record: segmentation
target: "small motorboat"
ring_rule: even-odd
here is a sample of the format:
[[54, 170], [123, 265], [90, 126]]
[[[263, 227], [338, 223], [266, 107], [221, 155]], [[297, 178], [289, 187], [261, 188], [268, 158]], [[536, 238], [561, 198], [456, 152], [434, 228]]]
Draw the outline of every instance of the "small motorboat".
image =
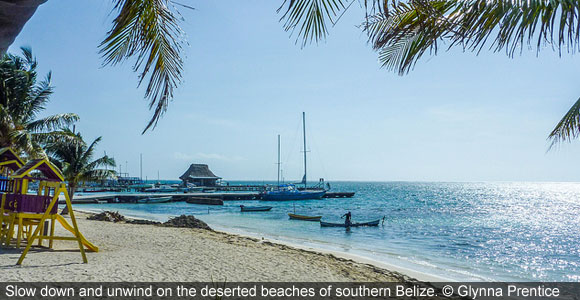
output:
[[153, 204], [154, 203], [163, 203], [170, 202], [172, 198], [171, 196], [168, 196], [164, 197], [149, 197], [137, 200], [137, 203]]
[[244, 212], [256, 212], [265, 211], [269, 211], [274, 207], [268, 206], [248, 206], [240, 205], [241, 211]]
[[312, 216], [300, 215], [296, 214], [288, 213], [289, 218], [292, 220], [312, 221], [320, 221], [322, 217], [323, 216]]
[[178, 189], [169, 185], [160, 185], [160, 186], [152, 188], [148, 188], [144, 190], [144, 192], [151, 193], [161, 193], [176, 192]]
[[[353, 227], [372, 226], [378, 226], [381, 220], [382, 219], [378, 219], [378, 220], [368, 222], [358, 223], [351, 223], [349, 227]], [[347, 227], [345, 223], [333, 223], [325, 222], [321, 221], [320, 223], [321, 227]]]

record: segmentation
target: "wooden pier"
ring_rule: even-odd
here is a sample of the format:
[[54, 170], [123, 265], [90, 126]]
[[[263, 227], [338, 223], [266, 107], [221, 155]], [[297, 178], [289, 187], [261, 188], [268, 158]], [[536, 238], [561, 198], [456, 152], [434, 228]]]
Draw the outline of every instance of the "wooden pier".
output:
[[[75, 204], [102, 203], [135, 203], [140, 199], [150, 197], [163, 197], [172, 196], [172, 202], [185, 201], [192, 203], [203, 201], [198, 199], [210, 199], [224, 201], [255, 200], [261, 200], [261, 194], [258, 192], [247, 192], [243, 193], [239, 192], [219, 192], [205, 193], [199, 192], [201, 193], [112, 193], [75, 195], [71, 202]], [[327, 192], [323, 198], [352, 198], [356, 194], [353, 192]], [[60, 199], [59, 203], [64, 203], [64, 199]], [[210, 201], [209, 202], [217, 203], [220, 201]], [[200, 204], [206, 204], [213, 205], [209, 203], [197, 203]]]

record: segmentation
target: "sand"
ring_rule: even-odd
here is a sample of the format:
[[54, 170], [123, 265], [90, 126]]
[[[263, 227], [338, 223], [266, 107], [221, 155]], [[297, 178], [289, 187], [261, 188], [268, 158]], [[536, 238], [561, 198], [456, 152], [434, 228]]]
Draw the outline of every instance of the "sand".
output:
[[[88, 264], [83, 264], [76, 242], [72, 241], [55, 241], [54, 249], [32, 248], [21, 266], [14, 266], [23, 249], [0, 248], [0, 272], [2, 280], [29, 281], [224, 281], [232, 282], [243, 281], [362, 281], [398, 282], [413, 280], [411, 277], [369, 264], [339, 257], [332, 254], [305, 250], [260, 239], [201, 229], [171, 228], [152, 225], [143, 225], [86, 220], [87, 214], [77, 212], [76, 214], [81, 232], [87, 239], [100, 248], [98, 253], [87, 252]], [[71, 235], [57, 224], [57, 233], [64, 235]]]

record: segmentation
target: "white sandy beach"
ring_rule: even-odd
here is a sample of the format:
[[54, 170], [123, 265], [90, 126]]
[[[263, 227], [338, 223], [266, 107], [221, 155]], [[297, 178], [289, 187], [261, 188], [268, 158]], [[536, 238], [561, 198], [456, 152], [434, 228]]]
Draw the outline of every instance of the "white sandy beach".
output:
[[[225, 233], [198, 229], [177, 228], [86, 220], [87, 214], [77, 212], [77, 218], [82, 234], [90, 241], [99, 247], [99, 253], [87, 252], [88, 264], [83, 264], [76, 242], [66, 241], [55, 241], [54, 250], [33, 248], [26, 257], [22, 266], [15, 266], [22, 249], [0, 248], [0, 266], [2, 270], [2, 280], [29, 281], [219, 281], [380, 281], [405, 281], [413, 279], [396, 271], [391, 271], [361, 261], [357, 262], [330, 254], [304, 250], [264, 240]], [[61, 233], [66, 232], [56, 224], [57, 232]]]

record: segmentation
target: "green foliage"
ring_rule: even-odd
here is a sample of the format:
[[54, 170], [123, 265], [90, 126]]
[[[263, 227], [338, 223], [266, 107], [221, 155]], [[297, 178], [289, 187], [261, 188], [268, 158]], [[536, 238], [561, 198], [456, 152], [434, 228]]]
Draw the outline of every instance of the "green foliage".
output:
[[[102, 138], [99, 137], [89, 144], [85, 142], [81, 134], [67, 129], [62, 130], [67, 134], [62, 137], [54, 140], [47, 144], [46, 151], [50, 156], [52, 161], [61, 169], [64, 176], [69, 185], [69, 192], [71, 199], [76, 188], [80, 182], [87, 182], [105, 180], [115, 175], [114, 167], [116, 166], [114, 159], [105, 155], [96, 159], [92, 159], [95, 155], [95, 149]], [[106, 167], [112, 167], [110, 170]]]
[[168, 104], [172, 99], [174, 90], [180, 82], [182, 74], [183, 64], [181, 56], [181, 39], [182, 31], [177, 23], [177, 19], [174, 13], [168, 6], [172, 3], [168, 0], [115, 0], [114, 11], [118, 12], [118, 16], [113, 21], [113, 25], [107, 36], [100, 45], [100, 52], [103, 56], [105, 65], [115, 65], [122, 62], [131, 57], [137, 59], [133, 67], [135, 72], [139, 72], [139, 86], [147, 77], [148, 79], [145, 96], [149, 101], [149, 108], [155, 111], [143, 132], [155, 127], [160, 118], [167, 109]]
[[559, 122], [550, 134], [548, 138], [551, 142], [550, 149], [554, 146], [560, 142], [571, 142], [571, 140], [576, 139], [580, 136], [580, 99], [575, 102], [575, 103], [564, 116]]
[[326, 37], [328, 33], [327, 24], [328, 20], [333, 24], [341, 11], [345, 9], [345, 1], [341, 0], [285, 0], [278, 12], [285, 9], [285, 12], [280, 19], [285, 21], [284, 26], [286, 31], [294, 32], [297, 26], [299, 27], [298, 36], [302, 38], [302, 46], [306, 45], [309, 41], [314, 41], [318, 42]]
[[[510, 57], [526, 49], [533, 49], [537, 52], [549, 47], [561, 54], [563, 50], [572, 53], [578, 52], [580, 43], [580, 0], [418, 0], [398, 1], [360, 0], [366, 11], [366, 17], [361, 27], [367, 33], [370, 43], [379, 54], [379, 60], [382, 66], [401, 75], [407, 74], [424, 54], [437, 54], [440, 44], [446, 45], [444, 49], [459, 47], [465, 51], [479, 52], [485, 49], [496, 52], [503, 51]], [[286, 19], [285, 29], [289, 30], [297, 26], [301, 28], [315, 28], [308, 30], [300, 30], [298, 34], [304, 39], [304, 43], [326, 36], [326, 23], [332, 20], [334, 10], [329, 11], [320, 8], [336, 4], [335, 0], [303, 0], [292, 1], [284, 15]], [[553, 145], [563, 141], [569, 141], [580, 136], [580, 105], [577, 101], [548, 137]], [[324, 16], [316, 19], [294, 17], [304, 15], [305, 7], [313, 7], [314, 11], [307, 15]]]
[[37, 74], [36, 69], [38, 64], [29, 48], [22, 48], [22, 56], [6, 54], [0, 59], [0, 147], [11, 147], [32, 157], [41, 157], [45, 155], [41, 145], [66, 134], [58, 129], [79, 120], [77, 115], [72, 113], [60, 114], [39, 118], [38, 116], [45, 108], [53, 91], [51, 84], [51, 73], [48, 73], [44, 80], [37, 82]]

